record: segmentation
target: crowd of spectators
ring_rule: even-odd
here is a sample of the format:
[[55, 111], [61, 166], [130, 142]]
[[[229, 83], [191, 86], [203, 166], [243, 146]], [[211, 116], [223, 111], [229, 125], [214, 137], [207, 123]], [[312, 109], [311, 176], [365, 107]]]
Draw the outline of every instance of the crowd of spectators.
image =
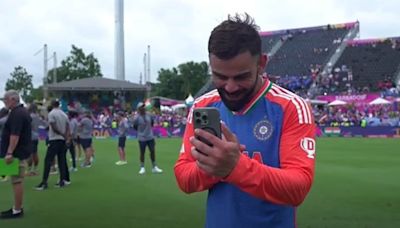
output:
[[400, 126], [400, 114], [399, 110], [397, 106], [392, 104], [385, 105], [369, 105], [361, 106], [350, 105], [338, 107], [336, 106], [328, 106], [316, 105], [312, 108], [315, 116], [316, 123], [320, 126], [330, 126], [335, 127], [342, 126], [346, 127], [351, 126], [359, 126], [363, 127], [374, 126]]

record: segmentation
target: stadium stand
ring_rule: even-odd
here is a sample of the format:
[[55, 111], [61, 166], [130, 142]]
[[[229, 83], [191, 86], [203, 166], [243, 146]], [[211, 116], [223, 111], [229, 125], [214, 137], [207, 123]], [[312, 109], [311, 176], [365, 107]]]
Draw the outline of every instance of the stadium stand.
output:
[[267, 74], [271, 75], [288, 76], [297, 76], [310, 75], [310, 67], [317, 65], [324, 65], [332, 54], [334, 53], [347, 34], [353, 27], [356, 23], [345, 23], [347, 24], [328, 25], [324, 26], [296, 29], [288, 30], [281, 36], [285, 41], [281, 48], [271, 57], [266, 69]]
[[381, 91], [394, 87], [395, 76], [400, 67], [400, 37], [394, 38], [366, 40], [357, 40], [349, 41], [347, 47], [341, 57], [333, 68], [332, 72], [328, 75], [330, 83], [328, 83], [331, 88], [330, 94], [331, 93], [349, 90], [350, 86], [356, 92]]

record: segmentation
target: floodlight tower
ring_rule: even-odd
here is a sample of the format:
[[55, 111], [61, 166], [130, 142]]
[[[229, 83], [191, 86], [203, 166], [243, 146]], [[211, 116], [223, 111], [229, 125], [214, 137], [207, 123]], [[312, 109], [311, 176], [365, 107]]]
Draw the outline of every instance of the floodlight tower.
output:
[[125, 80], [124, 49], [124, 1], [122, 0], [115, 0], [115, 73], [115, 78], [119, 80]]

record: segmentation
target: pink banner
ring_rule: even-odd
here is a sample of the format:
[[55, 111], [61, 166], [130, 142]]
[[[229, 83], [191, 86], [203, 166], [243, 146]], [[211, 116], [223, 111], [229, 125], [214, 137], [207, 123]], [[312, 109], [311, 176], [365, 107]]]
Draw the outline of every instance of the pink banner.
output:
[[329, 102], [331, 102], [335, 100], [339, 100], [344, 101], [351, 104], [351, 103], [360, 104], [365, 104], [370, 102], [379, 97], [380, 97], [380, 94], [376, 93], [370, 93], [368, 94], [348, 95], [334, 95], [318, 96], [317, 99]]

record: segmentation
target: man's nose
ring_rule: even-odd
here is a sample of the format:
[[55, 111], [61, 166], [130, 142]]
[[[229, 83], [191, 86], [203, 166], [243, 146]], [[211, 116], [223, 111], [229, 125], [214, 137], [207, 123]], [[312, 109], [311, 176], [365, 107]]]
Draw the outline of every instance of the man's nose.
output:
[[239, 88], [239, 87], [235, 81], [233, 80], [228, 80], [226, 83], [225, 87], [225, 91], [229, 92], [227, 93], [232, 93], [236, 92]]

